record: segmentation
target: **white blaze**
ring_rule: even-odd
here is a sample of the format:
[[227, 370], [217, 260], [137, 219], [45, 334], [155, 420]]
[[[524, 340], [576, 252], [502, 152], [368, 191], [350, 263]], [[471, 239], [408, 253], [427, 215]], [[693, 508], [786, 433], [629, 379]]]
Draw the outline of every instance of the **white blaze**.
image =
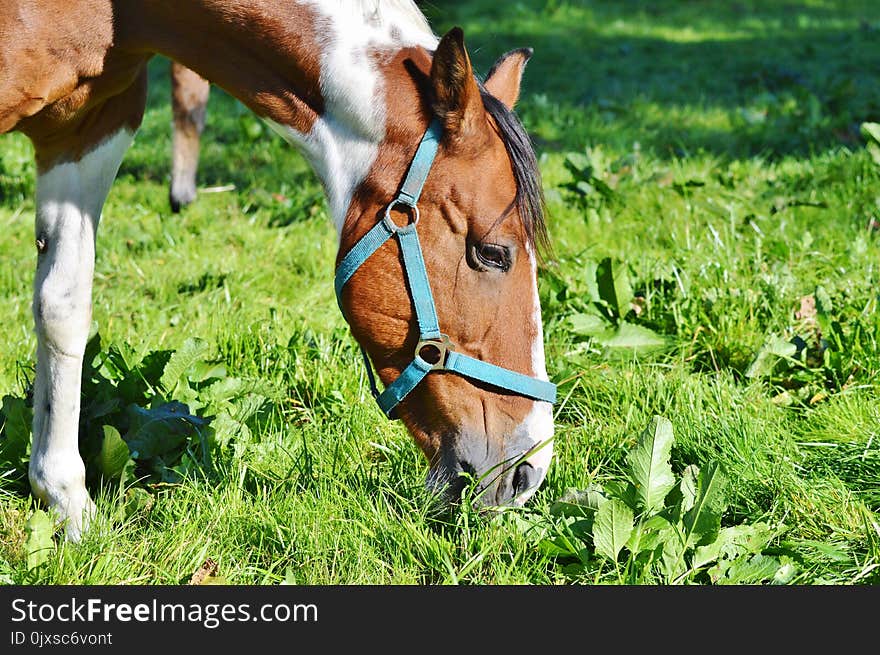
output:
[[[531, 497], [544, 480], [552, 458], [554, 426], [552, 405], [546, 402], [536, 401], [532, 409], [525, 418], [521, 428], [523, 432], [533, 439], [533, 454], [525, 458], [540, 474], [537, 484], [529, 490], [517, 497], [516, 504], [523, 504]], [[536, 279], [537, 267], [536, 258], [532, 248], [527, 248], [527, 253], [530, 259], [532, 270], [532, 293], [533, 303], [532, 320], [536, 335], [531, 345], [532, 367], [532, 376], [544, 380], [549, 380], [546, 367], [540, 302]]]

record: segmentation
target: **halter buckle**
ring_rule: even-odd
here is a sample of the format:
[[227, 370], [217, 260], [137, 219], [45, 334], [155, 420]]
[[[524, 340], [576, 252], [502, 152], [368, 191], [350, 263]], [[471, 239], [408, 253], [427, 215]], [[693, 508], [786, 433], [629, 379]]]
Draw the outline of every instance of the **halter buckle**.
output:
[[[383, 223], [392, 234], [394, 233], [406, 231], [413, 229], [419, 221], [420, 217], [420, 213], [417, 204], [406, 199], [398, 197], [393, 200], [386, 208], [383, 219]], [[402, 226], [397, 225], [391, 217], [391, 211], [398, 206], [404, 207], [408, 209], [409, 221], [406, 225]]]
[[454, 346], [447, 335], [441, 334], [439, 339], [434, 339], [420, 340], [415, 349], [415, 356], [420, 358], [427, 363], [432, 365], [431, 370], [445, 370], [449, 352], [454, 350]]

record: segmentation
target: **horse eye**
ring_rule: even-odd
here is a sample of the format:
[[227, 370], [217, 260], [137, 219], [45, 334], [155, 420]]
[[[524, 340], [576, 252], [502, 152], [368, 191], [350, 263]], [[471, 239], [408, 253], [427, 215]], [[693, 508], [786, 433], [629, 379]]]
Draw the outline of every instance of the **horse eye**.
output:
[[510, 269], [511, 261], [510, 250], [506, 247], [497, 244], [489, 243], [479, 243], [474, 245], [474, 251], [476, 258], [484, 267], [497, 269], [506, 272]]

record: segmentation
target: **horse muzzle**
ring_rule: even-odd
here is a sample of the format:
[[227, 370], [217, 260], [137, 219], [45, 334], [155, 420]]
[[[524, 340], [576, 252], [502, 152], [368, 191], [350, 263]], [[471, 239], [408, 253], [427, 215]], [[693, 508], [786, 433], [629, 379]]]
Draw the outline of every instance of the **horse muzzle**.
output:
[[442, 447], [429, 471], [426, 482], [428, 488], [443, 495], [446, 502], [455, 503], [464, 498], [471, 498], [476, 505], [485, 507], [498, 506], [521, 506], [533, 495], [544, 481], [552, 458], [553, 445], [552, 432], [543, 439], [516, 433], [511, 437], [500, 439], [474, 434], [457, 435], [448, 446]]

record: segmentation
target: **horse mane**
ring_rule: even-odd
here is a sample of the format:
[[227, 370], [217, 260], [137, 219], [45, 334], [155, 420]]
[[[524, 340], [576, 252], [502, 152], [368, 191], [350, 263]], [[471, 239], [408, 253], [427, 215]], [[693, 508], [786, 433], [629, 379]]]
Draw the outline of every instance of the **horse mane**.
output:
[[494, 121], [509, 156], [517, 189], [514, 202], [522, 221], [528, 243], [533, 247], [538, 257], [552, 253], [545, 219], [545, 201], [542, 188], [540, 172], [531, 139], [516, 114], [501, 101], [486, 90], [478, 80], [484, 108]]

